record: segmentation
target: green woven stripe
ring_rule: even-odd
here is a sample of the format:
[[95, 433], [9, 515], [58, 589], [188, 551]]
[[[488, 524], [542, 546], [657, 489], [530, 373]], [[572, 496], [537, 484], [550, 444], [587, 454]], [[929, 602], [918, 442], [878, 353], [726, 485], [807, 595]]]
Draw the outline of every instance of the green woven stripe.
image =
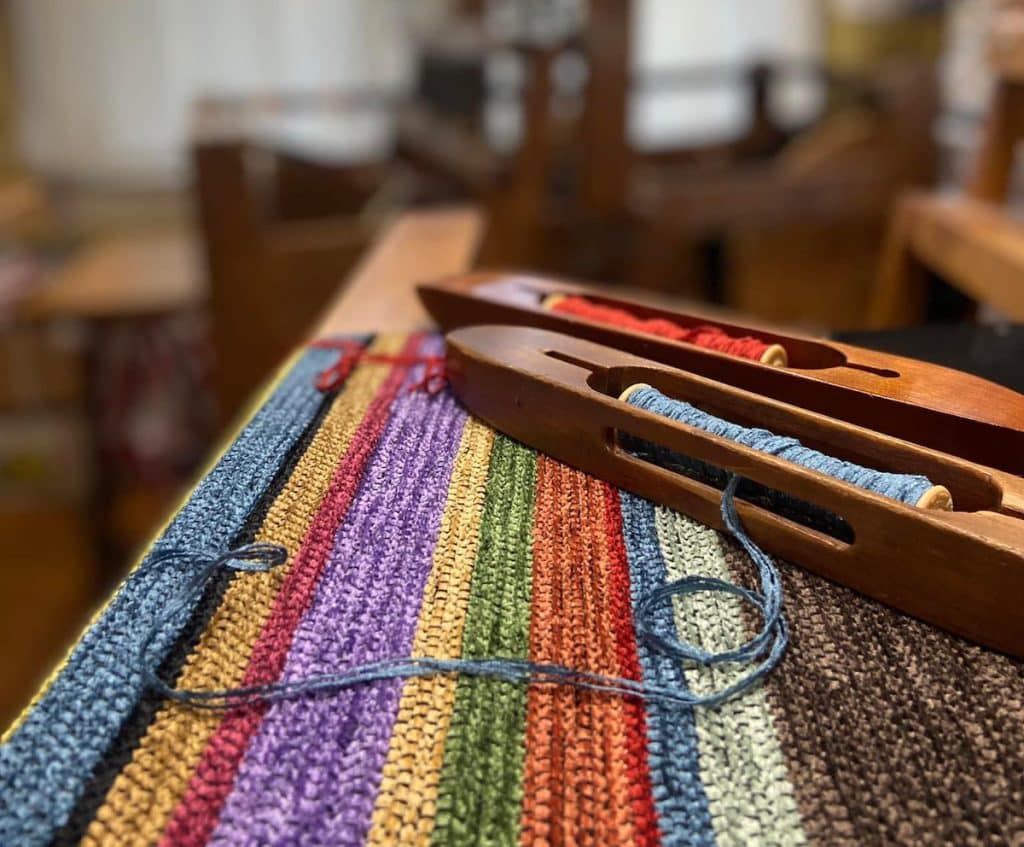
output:
[[[527, 693], [524, 685], [494, 680], [460, 678], [442, 767], [433, 844], [516, 843], [519, 834]], [[478, 555], [473, 575], [462, 652], [464, 659], [501, 656], [528, 659], [530, 616], [533, 511], [536, 473], [536, 454], [500, 435], [492, 453]]]
[[[807, 842], [764, 688], [759, 687], [716, 708], [695, 710], [701, 773], [713, 825], [719, 845], [799, 845]], [[725, 580], [749, 582], [752, 569], [744, 554], [713, 530], [661, 506], [656, 511], [656, 526], [669, 580], [701, 575]], [[745, 627], [743, 606], [737, 596], [706, 592], [675, 601], [676, 628], [682, 639], [714, 652], [731, 649], [750, 636]], [[696, 694], [723, 688], [749, 669], [745, 666], [723, 665], [705, 669], [691, 668], [686, 671], [687, 683]]]

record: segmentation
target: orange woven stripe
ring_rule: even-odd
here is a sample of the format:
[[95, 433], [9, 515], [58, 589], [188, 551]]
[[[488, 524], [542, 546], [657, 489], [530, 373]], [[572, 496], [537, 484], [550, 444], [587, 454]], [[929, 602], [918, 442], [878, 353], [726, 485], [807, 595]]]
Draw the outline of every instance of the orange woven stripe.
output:
[[[623, 751], [627, 748], [623, 701], [618, 697], [561, 687], [533, 687], [529, 691], [521, 843], [632, 843], [636, 838], [631, 797], [635, 791]], [[602, 484], [543, 456], [538, 462], [530, 660], [559, 663], [596, 673], [616, 675], [619, 667], [609, 608], [610, 551], [607, 544], [605, 491]]]

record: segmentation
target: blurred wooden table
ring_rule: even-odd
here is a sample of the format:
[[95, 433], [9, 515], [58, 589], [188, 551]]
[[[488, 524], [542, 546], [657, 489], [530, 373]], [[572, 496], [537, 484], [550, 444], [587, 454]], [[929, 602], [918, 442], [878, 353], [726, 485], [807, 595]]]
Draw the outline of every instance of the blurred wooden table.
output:
[[66, 317], [93, 320], [130, 318], [192, 309], [202, 304], [206, 294], [204, 277], [198, 265], [194, 238], [189, 232], [174, 230], [141, 234], [129, 234], [101, 239], [87, 246], [53, 273], [41, 289], [23, 305], [24, 314], [32, 318]]
[[98, 586], [105, 589], [107, 582], [119, 574], [126, 553], [142, 542], [166, 510], [168, 499], [176, 496], [176, 489], [114, 480], [104, 458], [98, 426], [106, 402], [99, 385], [103, 352], [112, 328], [154, 318], [196, 313], [206, 303], [206, 281], [199, 262], [195, 235], [186, 228], [175, 227], [130, 232], [101, 238], [85, 245], [52, 272], [39, 289], [19, 307], [20, 316], [31, 321], [68, 321], [84, 327], [82, 356], [85, 381], [84, 409], [89, 431], [92, 470], [89, 501]]

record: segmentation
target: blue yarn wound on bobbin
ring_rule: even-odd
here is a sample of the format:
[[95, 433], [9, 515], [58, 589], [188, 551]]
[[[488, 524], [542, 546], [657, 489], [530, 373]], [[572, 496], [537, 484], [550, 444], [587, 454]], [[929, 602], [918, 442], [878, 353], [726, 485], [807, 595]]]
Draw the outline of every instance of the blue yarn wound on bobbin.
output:
[[[926, 476], [883, 472], [830, 456], [802, 445], [796, 438], [776, 434], [762, 428], [747, 428], [712, 415], [684, 401], [676, 400], [649, 386], [640, 386], [631, 392], [626, 401], [632, 406], [702, 430], [901, 502], [914, 505], [934, 486]], [[736, 491], [740, 498], [765, 507], [787, 518], [819, 530], [845, 541], [853, 541], [853, 533], [848, 524], [835, 514], [795, 497], [745, 479]], [[625, 449], [646, 460], [722, 489], [726, 486], [730, 475], [721, 469], [623, 432], [621, 443]]]

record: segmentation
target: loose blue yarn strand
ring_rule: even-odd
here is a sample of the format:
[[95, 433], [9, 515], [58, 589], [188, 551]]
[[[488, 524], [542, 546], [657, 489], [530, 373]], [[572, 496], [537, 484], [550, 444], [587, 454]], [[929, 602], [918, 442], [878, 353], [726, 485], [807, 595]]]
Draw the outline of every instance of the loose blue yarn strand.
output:
[[[756, 685], [779, 664], [788, 643], [788, 629], [782, 612], [782, 581], [772, 559], [747, 535], [736, 509], [735, 496], [742, 478], [730, 472], [722, 494], [721, 507], [724, 524], [753, 562], [759, 577], [760, 591], [754, 591], [713, 577], [693, 576], [673, 581], [644, 596], [636, 606], [635, 621], [637, 636], [652, 650], [676, 660], [704, 666], [758, 661], [753, 670], [722, 689], [699, 697], [683, 689], [654, 685], [626, 678], [589, 673], [561, 665], [500, 657], [480, 659], [395, 658], [358, 666], [341, 673], [235, 689], [196, 691], [174, 690], [150, 671], [150, 684], [168, 698], [200, 708], [223, 709], [317, 694], [382, 680], [452, 674], [499, 679], [516, 683], [563, 685], [586, 690], [661, 701], [680, 706], [716, 706]], [[799, 441], [760, 429], [749, 429], [715, 417], [646, 386], [631, 393], [629, 404], [701, 429], [901, 501], [915, 504], [932, 484], [926, 477], [887, 473], [866, 468], [805, 448]], [[659, 606], [676, 598], [703, 592], [730, 593], [754, 607], [762, 615], [763, 628], [744, 644], [713, 654], [693, 644], [658, 634], [654, 623]], [[194, 605], [210, 577], [221, 567], [250, 572], [264, 571], [284, 563], [287, 551], [274, 544], [252, 544], [224, 554], [189, 554], [175, 548], [156, 553], [149, 566], [172, 561], [203, 563], [167, 610], [171, 617]], [[692, 461], [657, 446], [642, 444], [645, 451], [673, 461]], [[146, 664], [148, 638], [141, 655]]]
[[[361, 665], [336, 674], [319, 675], [299, 680], [220, 690], [179, 690], [171, 687], [148, 669], [149, 684], [164, 697], [199, 708], [216, 709], [239, 707], [341, 690], [363, 684], [391, 679], [455, 674], [504, 680], [508, 682], [568, 686], [579, 689], [659, 701], [685, 707], [716, 706], [754, 686], [779, 663], [789, 638], [781, 610], [781, 581], [772, 561], [745, 533], [732, 501], [740, 478], [733, 475], [723, 495], [722, 506], [725, 523], [758, 567], [763, 595], [713, 577], [690, 577], [667, 584], [643, 599], [636, 613], [637, 633], [652, 649], [673, 658], [705, 665], [752, 661], [767, 653], [754, 670], [724, 688], [706, 695], [695, 695], [683, 689], [652, 685], [627, 678], [591, 673], [555, 664], [501, 657], [482, 659], [395, 658]], [[710, 654], [693, 645], [659, 636], [651, 624], [657, 604], [699, 591], [720, 591], [734, 594], [754, 606], [764, 617], [764, 628], [746, 644], [724, 653]], [[222, 567], [249, 572], [265, 571], [284, 563], [288, 554], [282, 546], [264, 543], [247, 545], [223, 554], [189, 554], [174, 548], [155, 553], [149, 566], [171, 562], [200, 563], [176, 600], [168, 606], [168, 615], [193, 604], [204, 589], [206, 582]], [[149, 638], [140, 652], [144, 667], [152, 667], [146, 660]]]

